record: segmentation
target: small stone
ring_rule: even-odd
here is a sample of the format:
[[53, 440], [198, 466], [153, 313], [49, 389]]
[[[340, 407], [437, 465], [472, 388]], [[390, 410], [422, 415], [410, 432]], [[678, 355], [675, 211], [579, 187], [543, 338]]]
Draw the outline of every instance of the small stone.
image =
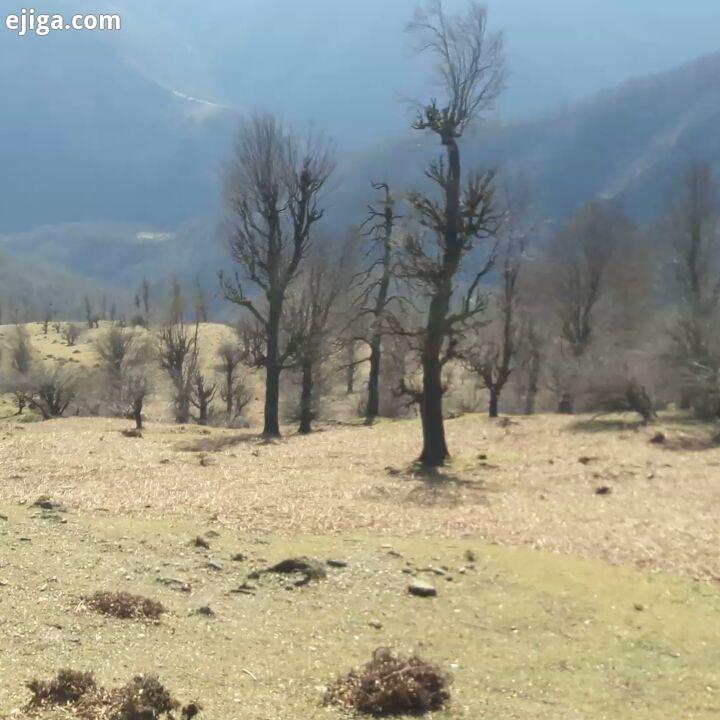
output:
[[9, 519], [7, 515], [0, 513], [0, 520], [4, 521], [8, 521]]
[[327, 565], [334, 568], [345, 568], [349, 565], [346, 561], [334, 559], [328, 559], [326, 562]]
[[595, 491], [595, 494], [600, 496], [604, 496], [612, 494], [612, 488], [608, 486], [600, 486], [602, 487], [598, 487]]
[[476, 562], [477, 559], [476, 554], [473, 550], [469, 549], [465, 551], [465, 555], [464, 556], [467, 561], [471, 563]]
[[409, 594], [419, 597], [433, 597], [437, 596], [437, 591], [435, 587], [422, 581], [416, 581], [408, 586], [408, 590]]
[[206, 549], [210, 549], [210, 544], [207, 540], [200, 536], [197, 536], [191, 543], [196, 547]]
[[231, 556], [231, 560], [234, 562], [242, 562], [246, 560], [247, 560], [247, 556], [242, 553], [236, 553]]
[[203, 606], [195, 610], [195, 614], [210, 617], [215, 617], [215, 613], [210, 606]]
[[207, 569], [218, 572], [222, 572], [225, 568], [219, 563], [214, 561], [210, 561], [206, 564]]
[[190, 584], [186, 582], [176, 578], [165, 577], [161, 577], [156, 580], [158, 583], [163, 584], [174, 590], [187, 593], [191, 593], [191, 588]]
[[634, 603], [634, 609], [639, 612], [641, 612], [645, 610], [645, 609], [644, 605], [640, 603], [636, 603], [635, 605]]
[[378, 620], [373, 619], [368, 621], [368, 626], [369, 626], [375, 629], [379, 630], [383, 628], [383, 623]]

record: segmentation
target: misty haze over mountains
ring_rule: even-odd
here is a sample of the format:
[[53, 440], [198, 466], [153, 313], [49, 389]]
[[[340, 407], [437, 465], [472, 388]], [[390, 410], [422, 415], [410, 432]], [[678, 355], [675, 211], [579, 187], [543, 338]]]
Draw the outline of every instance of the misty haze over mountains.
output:
[[[340, 164], [329, 201], [329, 217], [338, 228], [361, 221], [371, 179], [386, 179], [403, 188], [416, 183], [427, 155], [438, 151], [432, 141], [408, 130], [409, 109], [403, 98], [429, 96], [426, 68], [401, 32], [416, 3], [408, 0], [354, 2], [319, 0], [301, 5], [284, 2], [217, 2], [211, 8], [186, 0], [171, 3], [128, 0], [122, 6], [124, 28], [121, 34], [89, 33], [18, 38], [5, 33], [0, 44], [0, 83], [5, 101], [0, 121], [0, 215], [1, 251], [6, 262], [43, 263], [106, 286], [175, 271], [182, 277], [194, 277], [200, 263], [210, 276], [228, 260], [214, 233], [219, 207], [219, 167], [231, 149], [234, 130], [243, 112], [266, 107], [303, 128], [312, 121], [336, 139]], [[531, 181], [539, 210], [556, 221], [594, 195], [620, 196], [633, 214], [646, 215], [662, 202], [668, 180], [689, 160], [700, 157], [720, 166], [720, 54], [682, 63], [713, 49], [720, 13], [717, 3], [696, 0], [691, 8], [658, 11], [658, 3], [578, 0], [541, 4], [525, 0], [489, 2], [492, 25], [506, 33], [509, 69], [506, 94], [490, 123], [464, 141], [471, 150], [465, 162], [496, 163], [511, 172], [521, 170]], [[118, 11], [111, 2], [54, 2], [52, 11]], [[621, 82], [630, 75], [648, 78]]]

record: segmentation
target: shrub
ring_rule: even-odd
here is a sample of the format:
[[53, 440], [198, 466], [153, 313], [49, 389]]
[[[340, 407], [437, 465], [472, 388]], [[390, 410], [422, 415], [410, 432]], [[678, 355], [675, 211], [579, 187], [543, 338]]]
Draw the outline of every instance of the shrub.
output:
[[450, 696], [448, 689], [450, 677], [440, 671], [438, 667], [413, 656], [406, 658], [399, 657], [386, 648], [379, 648], [373, 655], [373, 659], [368, 664], [333, 683], [326, 693], [325, 702], [361, 713], [375, 716], [418, 715], [441, 709], [448, 703]]
[[166, 612], [166, 608], [161, 603], [145, 597], [135, 595], [125, 592], [97, 592], [84, 600], [88, 608], [99, 613], [122, 619], [147, 619], [158, 620], [162, 614]]
[[[72, 716], [84, 720], [158, 720], [163, 717], [173, 720], [175, 712], [181, 705], [153, 675], [137, 675], [127, 684], [119, 688], [107, 689], [97, 686], [93, 674], [62, 669], [54, 680], [46, 681], [34, 680], [27, 684], [33, 696], [28, 706], [30, 710], [53, 706], [72, 706]], [[181, 717], [185, 720], [190, 720], [200, 712], [201, 706], [193, 701], [181, 709]]]
[[30, 703], [30, 707], [40, 707], [50, 705], [65, 705], [78, 702], [83, 695], [96, 690], [96, 682], [93, 674], [64, 669], [58, 673], [57, 677], [49, 681], [41, 681], [34, 679], [26, 684], [32, 695]]

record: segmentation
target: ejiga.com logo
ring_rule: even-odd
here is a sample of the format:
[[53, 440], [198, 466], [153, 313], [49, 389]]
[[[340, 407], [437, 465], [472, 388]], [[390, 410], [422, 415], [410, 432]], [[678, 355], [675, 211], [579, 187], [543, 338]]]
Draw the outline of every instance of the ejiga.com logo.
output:
[[9, 14], [5, 20], [5, 27], [21, 37], [28, 35], [45, 36], [51, 32], [60, 31], [120, 31], [123, 23], [119, 14], [77, 14], [67, 17], [61, 14], [37, 13], [34, 8], [20, 10], [17, 14]]

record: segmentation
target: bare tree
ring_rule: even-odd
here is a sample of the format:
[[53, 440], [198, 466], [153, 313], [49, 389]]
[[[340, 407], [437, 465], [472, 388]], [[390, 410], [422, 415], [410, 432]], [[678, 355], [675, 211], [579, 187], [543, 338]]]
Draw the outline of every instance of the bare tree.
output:
[[59, 367], [53, 369], [43, 368], [32, 374], [28, 379], [27, 385], [29, 397], [29, 407], [39, 410], [44, 420], [62, 417], [76, 396], [78, 379], [76, 374]]
[[122, 379], [124, 363], [135, 337], [135, 333], [125, 327], [116, 324], [107, 329], [97, 341], [95, 345], [95, 349], [101, 360], [111, 394], [119, 394], [122, 386]]
[[47, 302], [44, 310], [42, 325], [44, 335], [47, 336], [50, 324], [52, 321], [54, 313], [54, 310], [52, 301]]
[[301, 372], [301, 389], [299, 434], [308, 434], [312, 431], [314, 388], [315, 379], [318, 367], [332, 351], [328, 338], [331, 328], [332, 311], [343, 291], [347, 286], [346, 265], [342, 257], [336, 261], [328, 250], [319, 252], [311, 259], [309, 269], [288, 299], [288, 310], [286, 314], [287, 332], [292, 339], [292, 357], [295, 367]]
[[177, 423], [186, 424], [190, 422], [190, 411], [193, 382], [197, 368], [198, 356], [197, 338], [198, 330], [196, 325], [194, 334], [190, 333], [183, 322], [167, 324], [160, 332], [158, 352], [161, 368], [166, 372], [170, 379], [173, 387], [173, 399], [175, 410], [175, 418]]
[[[422, 464], [431, 467], [443, 465], [448, 457], [443, 416], [443, 367], [453, 356], [455, 334], [459, 327], [482, 311], [483, 303], [478, 292], [479, 283], [494, 263], [494, 242], [499, 220], [494, 204], [494, 172], [471, 173], [463, 184], [459, 141], [468, 127], [491, 105], [501, 90], [503, 74], [502, 37], [488, 32], [486, 9], [472, 1], [466, 14], [455, 18], [447, 17], [439, 0], [428, 14], [420, 14], [410, 28], [420, 37], [420, 50], [431, 53], [438, 61], [437, 70], [445, 101], [440, 105], [434, 100], [420, 111], [414, 129], [435, 133], [444, 148], [444, 155], [427, 166], [426, 175], [439, 192], [439, 199], [416, 191], [408, 197], [422, 230], [408, 236], [405, 241], [402, 274], [412, 283], [422, 288], [429, 300], [427, 319], [421, 338], [422, 389], [420, 403], [423, 434]], [[478, 242], [487, 240], [491, 242], [486, 259], [474, 273], [457, 309], [453, 309], [454, 280]]]
[[369, 264], [357, 278], [361, 293], [354, 303], [357, 310], [355, 326], [365, 331], [353, 333], [353, 342], [362, 341], [370, 350], [367, 402], [365, 412], [366, 423], [371, 424], [380, 412], [380, 379], [383, 341], [388, 331], [387, 315], [393, 304], [402, 304], [403, 298], [399, 292], [397, 275], [398, 265], [398, 249], [393, 236], [399, 218], [395, 208], [396, 202], [387, 183], [373, 183], [373, 188], [381, 193], [380, 206], [371, 203], [368, 207], [369, 213], [364, 225], [367, 248], [365, 256]]
[[91, 300], [89, 296], [85, 295], [83, 300], [85, 309], [86, 321], [89, 329], [97, 328], [99, 325], [99, 321], [98, 317], [93, 308]]
[[671, 212], [665, 223], [668, 231], [678, 297], [677, 318], [671, 333], [674, 345], [675, 364], [683, 371], [683, 400], [692, 406], [698, 416], [709, 418], [720, 417], [720, 300], [720, 209], [717, 186], [708, 164], [693, 164], [685, 173], [672, 199]]
[[173, 275], [170, 282], [170, 294], [169, 319], [171, 324], [180, 324], [184, 322], [185, 312], [185, 300], [180, 282], [177, 277]]
[[196, 420], [200, 425], [207, 425], [210, 417], [212, 402], [217, 392], [217, 384], [212, 382], [204, 373], [196, 369], [192, 377], [191, 394], [190, 398], [193, 406], [197, 409], [199, 414]]
[[157, 363], [157, 349], [155, 341], [148, 332], [133, 333], [132, 342], [123, 357], [121, 368], [121, 398], [124, 405], [124, 414], [134, 419], [137, 430], [143, 430], [143, 411], [147, 399], [152, 393], [154, 388], [152, 367]]
[[[231, 279], [221, 275], [220, 281], [225, 298], [246, 310], [252, 317], [256, 327], [262, 330], [264, 350], [255, 356], [265, 369], [266, 380], [264, 435], [279, 437], [279, 393], [281, 372], [286, 368], [292, 349], [282, 338], [283, 317], [286, 297], [310, 248], [313, 228], [323, 215], [318, 199], [334, 167], [330, 149], [322, 139], [312, 137], [302, 144], [270, 115], [257, 115], [241, 126], [233, 159], [226, 170], [224, 188], [226, 205], [231, 216], [232, 226], [230, 246], [232, 257], [240, 268]], [[262, 302], [248, 296], [248, 283], [260, 290], [264, 297]]]
[[34, 353], [31, 341], [25, 326], [17, 325], [15, 331], [15, 335], [10, 346], [10, 356], [12, 373], [5, 384], [6, 390], [14, 396], [17, 413], [20, 416], [31, 398], [29, 378], [34, 362]]
[[222, 383], [220, 389], [220, 396], [226, 407], [226, 418], [228, 423], [240, 415], [250, 401], [249, 392], [240, 374], [240, 370], [243, 364], [244, 354], [239, 345], [229, 342], [222, 344], [217, 351], [217, 356], [219, 360], [219, 372], [222, 378]]
[[62, 332], [62, 336], [68, 347], [74, 346], [82, 333], [82, 327], [75, 323], [66, 323], [63, 327]]
[[500, 394], [515, 370], [520, 341], [520, 329], [518, 319], [518, 285], [527, 239], [524, 234], [516, 235], [511, 232], [504, 254], [500, 276], [499, 288], [495, 295], [497, 305], [495, 322], [491, 324], [490, 333], [485, 330], [480, 332], [484, 335], [492, 333], [489, 339], [484, 339], [460, 350], [463, 361], [467, 369], [479, 376], [484, 386], [489, 392], [489, 416], [494, 419], [498, 416]]
[[574, 357], [581, 357], [590, 345], [597, 320], [595, 310], [607, 289], [608, 272], [616, 251], [624, 237], [629, 233], [630, 223], [618, 203], [614, 201], [592, 201], [580, 209], [553, 238], [548, 249], [547, 256], [562, 334]]
[[204, 289], [202, 287], [198, 278], [196, 278], [194, 289], [194, 301], [195, 317], [196, 323], [207, 323], [209, 318], [207, 302]]

